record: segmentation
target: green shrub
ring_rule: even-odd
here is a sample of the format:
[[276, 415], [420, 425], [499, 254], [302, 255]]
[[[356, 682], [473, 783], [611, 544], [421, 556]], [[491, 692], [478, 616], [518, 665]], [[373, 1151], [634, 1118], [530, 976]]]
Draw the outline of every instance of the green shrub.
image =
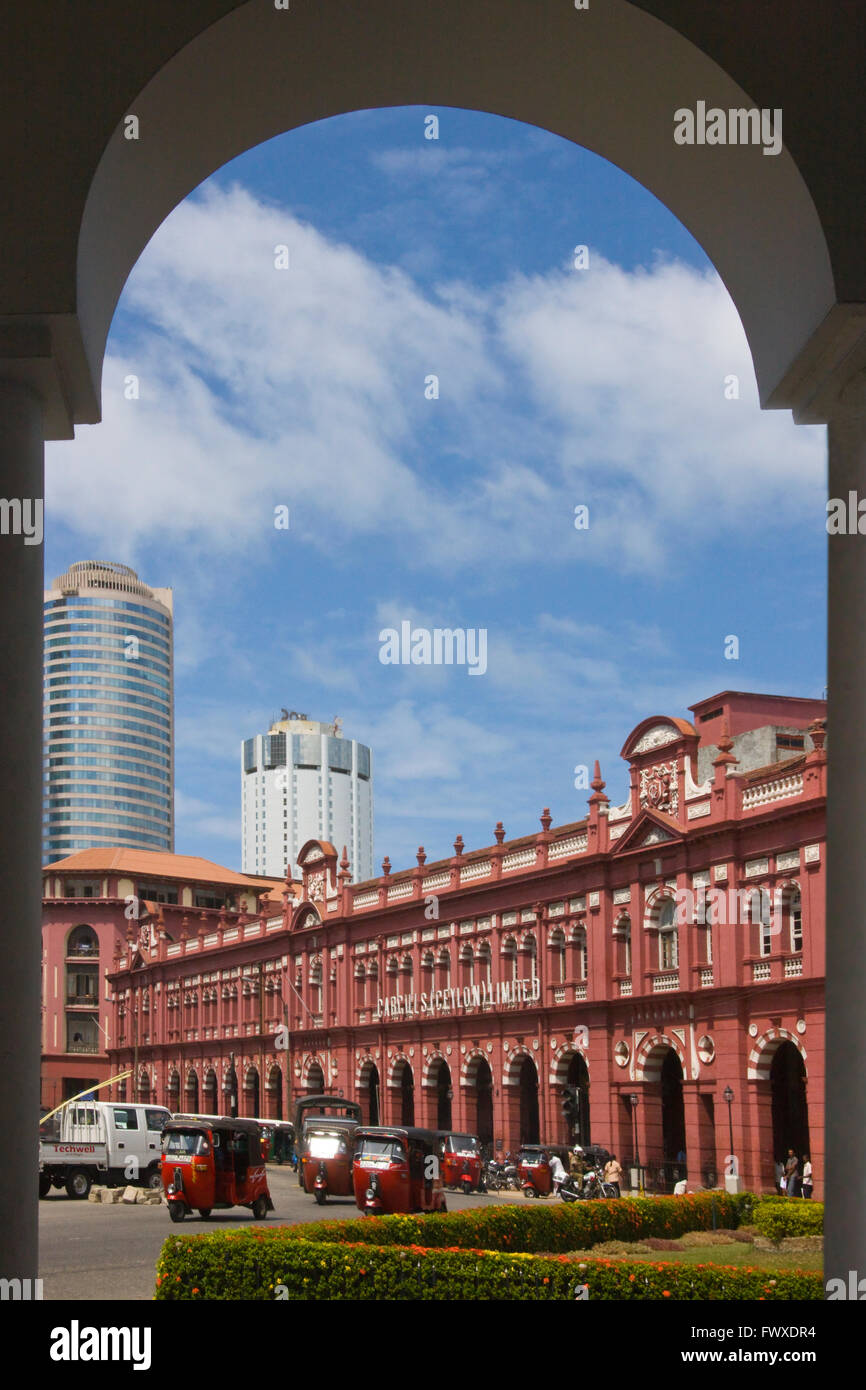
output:
[[823, 1299], [824, 1293], [821, 1275], [802, 1271], [773, 1272], [712, 1265], [695, 1266], [508, 1254], [471, 1249], [378, 1246], [308, 1240], [286, 1227], [269, 1233], [255, 1229], [166, 1239], [157, 1267], [157, 1299], [161, 1301], [232, 1300], [259, 1301], [281, 1300], [461, 1300], [573, 1300], [585, 1284], [590, 1300], [756, 1300]]
[[753, 1222], [759, 1234], [775, 1241], [790, 1237], [820, 1235], [823, 1231], [824, 1205], [817, 1202], [783, 1198], [769, 1198], [756, 1205], [753, 1216]]
[[738, 1226], [742, 1195], [696, 1194], [675, 1198], [626, 1198], [551, 1205], [505, 1203], [461, 1212], [412, 1216], [403, 1215], [308, 1223], [292, 1228], [296, 1237], [325, 1242], [470, 1248], [520, 1253], [548, 1252], [558, 1254], [590, 1247], [609, 1240], [633, 1241], [651, 1236], [670, 1240], [692, 1230], [711, 1230], [715, 1226]]

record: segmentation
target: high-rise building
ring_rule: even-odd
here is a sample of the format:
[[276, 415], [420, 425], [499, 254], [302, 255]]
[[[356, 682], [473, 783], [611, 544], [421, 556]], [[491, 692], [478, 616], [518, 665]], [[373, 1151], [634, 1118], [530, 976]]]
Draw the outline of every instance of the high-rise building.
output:
[[45, 781], [43, 862], [52, 862], [80, 850], [103, 846], [173, 851], [173, 602], [171, 589], [147, 587], [132, 569], [116, 563], [76, 562], [44, 594], [45, 675]]
[[310, 720], [306, 714], [283, 710], [281, 719], [273, 723], [268, 733], [243, 740], [241, 751], [242, 863], [244, 873], [284, 876], [288, 867], [296, 874], [298, 854], [308, 839], [323, 839], [335, 845], [340, 852], [345, 844], [355, 882], [373, 876], [373, 806], [371, 749], [356, 741], [342, 738], [339, 718], [330, 724]]

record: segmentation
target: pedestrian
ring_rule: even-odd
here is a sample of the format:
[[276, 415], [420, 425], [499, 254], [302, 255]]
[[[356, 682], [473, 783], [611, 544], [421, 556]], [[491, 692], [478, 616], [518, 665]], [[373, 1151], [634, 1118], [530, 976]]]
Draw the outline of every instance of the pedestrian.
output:
[[774, 1168], [776, 1189], [778, 1194], [784, 1195], [784, 1187], [783, 1183], [784, 1171], [784, 1164], [780, 1161], [776, 1161]]
[[622, 1177], [622, 1169], [616, 1158], [616, 1156], [612, 1154], [604, 1167], [604, 1181], [614, 1188], [616, 1197], [621, 1196], [621, 1190], [620, 1186]]
[[803, 1158], [802, 1190], [801, 1194], [804, 1199], [811, 1199], [813, 1186], [813, 1172], [810, 1157], [807, 1153]]
[[566, 1177], [566, 1172], [561, 1160], [555, 1152], [549, 1159], [551, 1172], [553, 1191], [554, 1195], [558, 1194], [561, 1186]]
[[799, 1161], [793, 1148], [789, 1148], [788, 1155], [785, 1164], [785, 1173], [787, 1193], [788, 1197], [797, 1197], [799, 1194]]

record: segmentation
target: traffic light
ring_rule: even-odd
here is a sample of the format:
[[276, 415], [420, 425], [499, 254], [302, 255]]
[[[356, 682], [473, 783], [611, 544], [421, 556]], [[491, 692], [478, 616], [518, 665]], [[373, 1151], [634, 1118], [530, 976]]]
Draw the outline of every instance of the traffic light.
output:
[[578, 1089], [575, 1085], [568, 1085], [563, 1088], [561, 1107], [562, 1114], [567, 1124], [569, 1133], [573, 1135], [579, 1132], [580, 1108]]

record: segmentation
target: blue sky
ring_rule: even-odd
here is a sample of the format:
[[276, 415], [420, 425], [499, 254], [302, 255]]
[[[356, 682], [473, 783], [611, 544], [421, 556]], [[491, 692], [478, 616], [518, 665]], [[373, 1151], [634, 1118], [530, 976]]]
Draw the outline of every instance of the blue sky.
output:
[[[574, 767], [599, 757], [612, 800], [624, 800], [628, 780], [618, 752], [631, 728], [648, 714], [685, 714], [690, 703], [727, 688], [820, 697], [825, 683], [825, 431], [794, 426], [787, 412], [760, 412], [748, 348], [734, 307], [700, 247], [653, 196], [604, 160], [543, 131], [481, 113], [413, 108], [348, 114], [292, 132], [235, 159], [186, 200], [158, 230], [129, 279], [113, 323], [103, 377], [103, 423], [47, 448], [46, 573], [50, 578], [79, 558], [131, 563], [147, 583], [174, 587], [176, 620], [177, 850], [240, 865], [239, 740], [265, 728], [283, 705], [331, 720], [375, 750], [376, 861], [404, 867], [422, 842], [430, 859], [448, 854], [458, 831], [469, 848], [488, 843], [500, 818], [509, 835], [529, 834], [546, 804], [559, 824], [585, 815], [587, 792], [574, 790]], [[379, 631], [409, 619], [415, 626], [486, 628], [489, 660], [483, 677], [458, 667], [386, 666], [379, 661]], [[274, 528], [274, 507], [290, 508], [289, 530]], [[575, 530], [574, 507], [589, 507], [589, 529]], [[439, 116], [439, 140], [425, 139], [426, 115]], [[725, 637], [739, 637], [739, 660], [725, 659]], [[139, 377], [139, 400], [125, 399], [124, 379]], [[589, 267], [575, 268], [577, 245], [589, 246]], [[429, 375], [439, 377], [439, 399], [424, 396]], [[729, 376], [739, 377], [739, 399], [725, 398]], [[275, 247], [288, 247], [288, 269], [277, 269]]]

